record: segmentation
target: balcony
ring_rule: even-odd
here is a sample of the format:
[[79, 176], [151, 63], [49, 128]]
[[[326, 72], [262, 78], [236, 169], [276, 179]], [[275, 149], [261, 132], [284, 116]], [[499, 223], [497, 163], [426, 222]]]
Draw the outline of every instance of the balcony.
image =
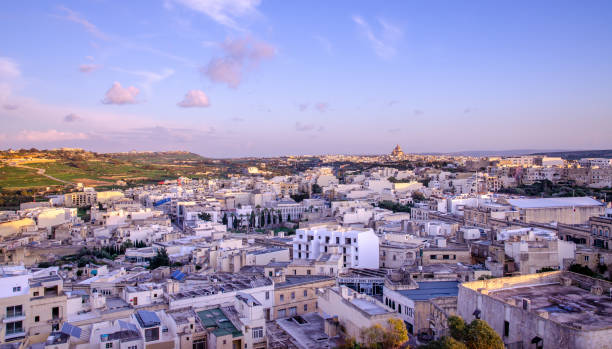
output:
[[25, 312], [10, 312], [12, 313], [7, 313], [5, 317], [2, 319], [3, 323], [7, 323], [12, 322], [21, 321], [25, 320], [26, 316]]
[[5, 340], [8, 341], [15, 339], [20, 339], [25, 337], [26, 336], [26, 332], [22, 329], [19, 329], [15, 331], [7, 331], [4, 337], [5, 337]]

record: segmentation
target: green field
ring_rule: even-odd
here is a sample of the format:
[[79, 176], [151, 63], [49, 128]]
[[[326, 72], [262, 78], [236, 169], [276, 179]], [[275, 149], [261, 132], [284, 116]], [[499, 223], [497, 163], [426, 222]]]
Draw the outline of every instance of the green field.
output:
[[0, 166], [0, 187], [5, 188], [22, 188], [46, 186], [61, 185], [62, 183], [58, 182], [37, 174], [35, 170], [31, 170], [27, 169], [8, 166]]

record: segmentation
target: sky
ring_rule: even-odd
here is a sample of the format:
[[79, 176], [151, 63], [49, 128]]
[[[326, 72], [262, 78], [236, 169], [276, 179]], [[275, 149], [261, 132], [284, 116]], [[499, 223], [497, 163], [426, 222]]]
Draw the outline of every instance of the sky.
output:
[[0, 149], [77, 147], [100, 152], [185, 150], [212, 157], [272, 156], [296, 154], [388, 154], [397, 143], [407, 152], [453, 152], [469, 150], [542, 149], [612, 149], [612, 3], [608, 1], [478, 1], [434, 0], [366, 1], [213, 0], [51, 1], [2, 1], [0, 7]]

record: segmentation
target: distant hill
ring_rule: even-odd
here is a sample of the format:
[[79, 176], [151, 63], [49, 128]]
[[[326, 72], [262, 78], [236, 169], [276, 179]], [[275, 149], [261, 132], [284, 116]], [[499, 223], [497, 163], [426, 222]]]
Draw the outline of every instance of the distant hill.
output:
[[161, 180], [183, 176], [197, 177], [219, 173], [220, 167], [214, 161], [193, 153], [180, 151], [166, 152], [97, 153], [78, 149], [43, 150], [32, 149], [15, 151], [0, 151], [0, 188], [9, 189], [62, 186], [78, 183], [82, 183], [87, 186], [106, 187], [115, 187], [119, 183], [125, 182], [133, 184], [155, 182]]
[[612, 148], [607, 150], [594, 150], [572, 151], [565, 151], [545, 152], [541, 152], [533, 153], [530, 155], [541, 155], [553, 157], [560, 157], [569, 160], [576, 160], [582, 158], [612, 158]]

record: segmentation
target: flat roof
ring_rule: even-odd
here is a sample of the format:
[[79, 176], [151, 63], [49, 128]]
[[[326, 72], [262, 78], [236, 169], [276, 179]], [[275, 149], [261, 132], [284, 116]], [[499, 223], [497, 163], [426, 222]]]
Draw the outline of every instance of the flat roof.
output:
[[220, 308], [211, 309], [197, 312], [197, 314], [205, 328], [209, 329], [214, 328], [212, 331], [213, 334], [218, 337], [227, 335], [231, 334], [233, 337], [237, 337], [242, 336], [242, 332], [236, 328]]
[[458, 287], [459, 283], [455, 281], [432, 281], [430, 282], [418, 282], [419, 288], [410, 290], [402, 290], [396, 291], [405, 297], [417, 301], [421, 301], [441, 297], [457, 297], [458, 293]]
[[289, 275], [285, 277], [285, 281], [280, 283], [275, 283], [275, 288], [284, 288], [299, 285], [318, 282], [325, 281], [331, 281], [336, 279], [332, 277], [324, 275]]
[[510, 205], [525, 209], [532, 208], [548, 208], [571, 207], [601, 206], [605, 205], [601, 202], [589, 197], [568, 197], [564, 198], [543, 198], [521, 199], [506, 199]]
[[366, 299], [354, 298], [349, 302], [365, 312], [370, 315], [380, 315], [385, 314], [391, 312], [391, 311], [384, 308], [373, 302]]
[[530, 299], [532, 311], [537, 311], [547, 312], [551, 321], [572, 327], [578, 327], [584, 330], [598, 330], [612, 326], [612, 299], [609, 295], [609, 290], [604, 290], [604, 294], [599, 296], [576, 286], [564, 286], [556, 282], [555, 284], [547, 284], [533, 285], [490, 291], [489, 296], [505, 301], [513, 299], [520, 305], [523, 299]]

